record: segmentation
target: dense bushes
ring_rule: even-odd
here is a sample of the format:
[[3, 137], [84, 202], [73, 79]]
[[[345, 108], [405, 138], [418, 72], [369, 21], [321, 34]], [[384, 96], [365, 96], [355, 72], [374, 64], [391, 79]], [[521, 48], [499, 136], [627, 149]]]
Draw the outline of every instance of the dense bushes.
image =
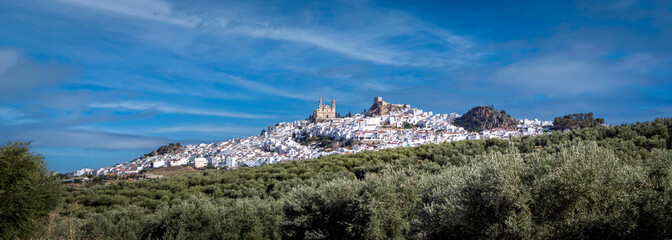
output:
[[140, 239], [279, 239], [280, 233], [278, 229], [281, 217], [277, 202], [255, 198], [234, 200], [228, 199], [213, 200], [197, 194], [184, 201], [169, 207], [163, 207], [147, 221], [140, 233]]
[[134, 239], [259, 239], [409, 239], [517, 238], [548, 239], [581, 238], [668, 238], [672, 236], [672, 158], [671, 143], [672, 119], [658, 120], [651, 122], [603, 128], [595, 128], [508, 140], [495, 139], [457, 142], [326, 157], [315, 159], [225, 171], [210, 170], [189, 176], [71, 189], [67, 202], [80, 208], [73, 211], [76, 236], [85, 239]]

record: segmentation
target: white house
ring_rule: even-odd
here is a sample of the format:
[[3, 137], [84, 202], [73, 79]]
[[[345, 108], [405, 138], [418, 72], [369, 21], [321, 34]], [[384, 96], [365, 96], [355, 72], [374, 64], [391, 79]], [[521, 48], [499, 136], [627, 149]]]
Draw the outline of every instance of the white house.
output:
[[74, 175], [77, 176], [81, 176], [85, 175], [90, 174], [95, 170], [87, 168], [83, 168], [81, 169], [77, 171], [76, 171]]
[[194, 159], [194, 164], [192, 165], [196, 168], [203, 168], [207, 166], [207, 159], [202, 157], [199, 157]]
[[165, 167], [167, 165], [165, 160], [160, 160], [152, 162], [152, 167], [155, 168]]

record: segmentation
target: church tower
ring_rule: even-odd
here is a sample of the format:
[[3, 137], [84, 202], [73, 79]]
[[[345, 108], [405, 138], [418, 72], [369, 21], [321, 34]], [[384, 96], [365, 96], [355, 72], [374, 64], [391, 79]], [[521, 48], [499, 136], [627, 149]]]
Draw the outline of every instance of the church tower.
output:
[[315, 122], [322, 121], [334, 118], [336, 118], [336, 109], [335, 100], [333, 97], [332, 100], [331, 106], [327, 105], [323, 105], [322, 98], [320, 98], [318, 104], [318, 108], [314, 110], [313, 114], [310, 117], [311, 120]]

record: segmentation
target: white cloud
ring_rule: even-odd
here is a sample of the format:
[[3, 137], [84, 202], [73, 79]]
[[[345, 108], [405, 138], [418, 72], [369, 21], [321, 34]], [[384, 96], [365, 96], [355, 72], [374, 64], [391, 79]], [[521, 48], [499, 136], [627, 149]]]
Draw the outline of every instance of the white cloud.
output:
[[35, 146], [40, 147], [69, 147], [76, 146], [79, 148], [87, 148], [111, 150], [146, 149], [151, 149], [166, 143], [168, 140], [163, 138], [126, 134], [122, 134], [102, 131], [75, 129], [42, 129], [38, 131], [29, 131], [22, 133], [27, 137], [34, 140]]
[[33, 141], [33, 146], [42, 148], [59, 147], [73, 147], [85, 149], [119, 150], [140, 149], [152, 149], [170, 141], [168, 139], [157, 137], [118, 133], [91, 129], [58, 128], [54, 127], [46, 127], [37, 125], [29, 128], [20, 128], [2, 127], [3, 133], [0, 137], [0, 141]]
[[158, 133], [163, 133], [186, 132], [194, 132], [217, 133], [249, 133], [255, 131], [259, 131], [258, 128], [245, 127], [235, 126], [226, 126], [210, 125], [207, 124], [203, 125], [184, 125], [164, 127], [153, 130], [153, 132]]
[[172, 4], [159, 0], [116, 0], [112, 1], [104, 0], [59, 0], [59, 1], [79, 6], [106, 12], [153, 20], [186, 27], [194, 27], [198, 23], [198, 19], [192, 19], [179, 17], [174, 13]]
[[[55, 63], [36, 61], [27, 57], [22, 51], [11, 48], [0, 48], [0, 94], [4, 97], [20, 95], [26, 90], [51, 86], [56, 83], [63, 80], [71, 74], [70, 70], [66, 67]], [[0, 99], [1, 101], [7, 99]]]
[[526, 93], [535, 94], [541, 94], [552, 97], [590, 93], [606, 93], [634, 86], [645, 86], [650, 82], [645, 73], [660, 64], [659, 60], [648, 54], [631, 54], [614, 58], [607, 57], [609, 52], [595, 46], [577, 45], [569, 49], [536, 55], [505, 66], [485, 78], [494, 83], [516, 87]]
[[193, 108], [178, 106], [167, 105], [162, 103], [148, 102], [142, 102], [129, 101], [125, 102], [94, 103], [88, 105], [92, 108], [117, 109], [120, 110], [138, 110], [142, 111], [149, 110], [155, 110], [164, 113], [180, 114], [193, 115], [212, 116], [225, 117], [242, 118], [259, 119], [272, 118], [275, 116], [265, 115], [253, 114], [207, 109]]
[[[465, 66], [483, 54], [475, 47], [475, 43], [467, 37], [455, 35], [445, 30], [432, 26], [401, 12], [379, 12], [369, 9], [358, 12], [357, 20], [364, 24], [356, 25], [347, 22], [348, 28], [333, 28], [287, 23], [286, 16], [274, 18], [242, 9], [237, 13], [235, 4], [225, 4], [221, 7], [215, 6], [197, 7], [185, 10], [177, 10], [170, 2], [158, 0], [123, 0], [115, 1], [93, 0], [59, 0], [61, 2], [118, 15], [146, 19], [218, 34], [247, 36], [247, 37], [277, 40], [307, 44], [352, 58], [386, 65], [453, 68]], [[441, 46], [441, 50], [420, 50], [422, 45]], [[408, 40], [399, 42], [388, 41], [395, 38]], [[346, 9], [341, 15], [351, 15]], [[233, 8], [221, 12], [220, 8]], [[340, 21], [352, 21], [347, 18]]]
[[16, 65], [25, 60], [24, 56], [22, 52], [16, 49], [10, 48], [0, 48], [0, 74], [1, 74], [6, 71], [10, 68]]
[[10, 125], [23, 124], [39, 122], [38, 120], [26, 117], [26, 115], [25, 114], [20, 112], [16, 109], [8, 107], [4, 107], [0, 106], [0, 125]]
[[240, 77], [227, 74], [221, 72], [221, 75], [226, 77], [231, 80], [230, 84], [250, 90], [269, 94], [271, 95], [300, 100], [314, 100], [314, 97], [304, 94], [299, 94], [289, 91], [271, 86], [267, 84], [258, 83], [253, 81], [248, 80]]

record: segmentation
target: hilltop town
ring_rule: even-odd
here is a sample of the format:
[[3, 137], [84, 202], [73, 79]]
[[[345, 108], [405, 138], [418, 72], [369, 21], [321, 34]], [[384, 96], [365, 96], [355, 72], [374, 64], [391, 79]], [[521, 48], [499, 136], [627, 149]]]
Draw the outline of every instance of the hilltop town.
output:
[[[74, 172], [74, 176], [115, 174], [121, 175], [138, 173], [144, 169], [189, 165], [195, 168], [213, 167], [218, 168], [235, 168], [245, 166], [250, 167], [281, 162], [314, 158], [325, 155], [356, 153], [362, 151], [373, 151], [389, 148], [418, 146], [424, 144], [476, 139], [500, 138], [505, 139], [521, 136], [542, 134], [551, 130], [552, 121], [527, 120], [518, 120], [516, 128], [489, 129], [478, 132], [471, 132], [454, 125], [454, 120], [461, 116], [455, 113], [445, 114], [435, 114], [431, 111], [424, 111], [407, 105], [386, 103], [381, 97], [376, 97], [373, 104], [366, 114], [358, 114], [346, 117], [337, 117], [335, 100], [332, 100], [331, 106], [325, 105], [319, 100], [318, 107], [308, 119], [279, 123], [258, 135], [215, 143], [205, 143], [181, 146], [174, 151], [170, 151], [160, 154], [149, 154], [131, 161], [97, 169], [84, 168]], [[309, 139], [321, 140], [321, 144], [307, 140]]]

